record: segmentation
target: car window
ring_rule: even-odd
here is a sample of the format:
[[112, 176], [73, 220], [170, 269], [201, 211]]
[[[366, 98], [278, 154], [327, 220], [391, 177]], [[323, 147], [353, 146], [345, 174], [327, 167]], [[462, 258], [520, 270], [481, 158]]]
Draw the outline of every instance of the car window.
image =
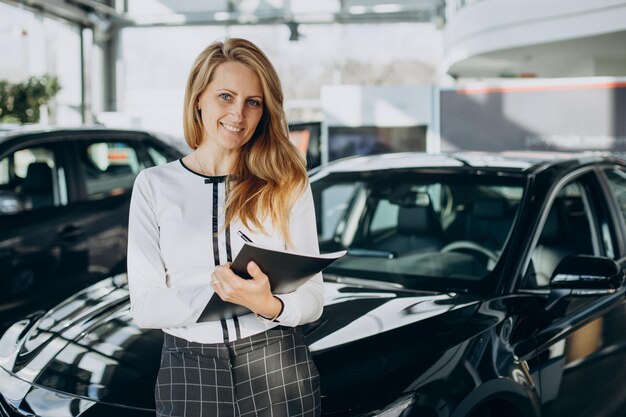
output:
[[358, 186], [358, 184], [353, 183], [343, 184], [334, 184], [322, 190], [316, 202], [320, 209], [317, 215], [320, 234], [320, 240], [330, 240], [336, 235], [340, 235], [345, 227], [345, 221], [344, 216]]
[[578, 182], [573, 182], [562, 188], [558, 193], [550, 208], [536, 245], [531, 253], [531, 259], [525, 277], [524, 288], [540, 288], [549, 286], [550, 279], [559, 262], [568, 255], [598, 255], [599, 249], [593, 226], [593, 214], [583, 185]]
[[153, 165], [154, 166], [162, 165], [167, 163], [171, 158], [168, 158], [168, 157], [163, 151], [159, 150], [152, 146], [148, 145], [147, 147], [147, 151]]
[[618, 168], [614, 168], [605, 171], [606, 176], [612, 193], [618, 204], [620, 208], [621, 214], [626, 222], [626, 170]]
[[136, 174], [145, 167], [138, 157], [137, 151], [130, 142], [115, 141], [107, 142], [97, 142], [81, 143], [79, 157], [81, 170], [84, 180], [87, 198], [92, 199], [100, 198], [104, 196], [120, 194], [132, 188]]
[[318, 230], [321, 251], [348, 249], [348, 255], [332, 264], [327, 272], [367, 278], [371, 276], [408, 286], [423, 286], [423, 278], [433, 277], [443, 286], [456, 287], [454, 280], [479, 281], [493, 270], [498, 261], [513, 225], [523, 194], [523, 183], [520, 178], [504, 178], [495, 176], [431, 175], [399, 172], [375, 174], [340, 174], [312, 177], [311, 185], [316, 203], [317, 217], [321, 219]]
[[48, 146], [35, 146], [18, 150], [0, 160], [0, 213], [5, 215], [18, 213], [23, 211], [58, 206], [67, 205], [67, 187], [64, 169], [59, 166], [58, 159], [53, 148]]
[[382, 198], [378, 203], [376, 208], [374, 214], [370, 227], [371, 232], [379, 232], [397, 227], [397, 221], [399, 206], [392, 203]]

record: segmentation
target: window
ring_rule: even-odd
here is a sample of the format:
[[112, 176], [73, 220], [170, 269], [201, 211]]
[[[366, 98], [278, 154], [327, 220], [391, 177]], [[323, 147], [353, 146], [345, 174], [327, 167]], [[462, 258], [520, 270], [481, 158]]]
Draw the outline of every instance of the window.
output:
[[0, 214], [4, 215], [17, 213], [22, 211], [63, 205], [67, 204], [67, 191], [63, 169], [58, 167], [53, 149], [43, 146], [22, 149], [11, 154], [0, 160]]
[[148, 154], [154, 166], [162, 165], [167, 163], [169, 158], [161, 151], [151, 146], [148, 146], [147, 149]]
[[321, 225], [319, 239], [322, 241], [331, 240], [335, 235], [340, 234], [345, 225], [340, 225], [340, 222], [343, 218], [357, 187], [357, 184], [336, 184], [324, 189], [321, 193], [321, 209], [318, 221]]
[[535, 288], [548, 286], [554, 271], [561, 260], [569, 255], [585, 254], [590, 255], [598, 254], [598, 245], [592, 227], [592, 215], [584, 188], [581, 183], [575, 182], [567, 185], [558, 193], [549, 211], [535, 248], [532, 252], [531, 262], [526, 275], [526, 282], [525, 287]]
[[9, 162], [9, 158], [5, 158], [1, 160], [0, 161], [0, 185], [5, 185], [9, 184], [10, 180]]
[[376, 208], [370, 227], [370, 232], [374, 233], [377, 232], [388, 229], [391, 229], [397, 226], [397, 219], [399, 210], [399, 206], [391, 203], [387, 200], [380, 200]]
[[426, 129], [422, 126], [413, 126], [381, 127], [375, 126], [343, 127], [331, 126], [328, 131], [329, 139], [329, 160], [333, 160], [356, 155], [369, 155], [393, 152], [418, 151], [425, 151], [426, 147]]
[[99, 142], [81, 145], [80, 163], [83, 176], [85, 180], [85, 186], [88, 199], [99, 198], [104, 196], [120, 194], [132, 188], [136, 176], [140, 170], [144, 168], [143, 164], [139, 161], [135, 148], [129, 142]]
[[609, 170], [605, 171], [608, 181], [611, 190], [613, 195], [618, 203], [623, 217], [626, 222], [626, 172], [622, 169], [616, 168]]
[[375, 235], [379, 232], [392, 229], [397, 229], [399, 222], [402, 207], [411, 206], [431, 206], [431, 198], [429, 194], [434, 188], [439, 189], [438, 183], [429, 187], [421, 186], [410, 186], [410, 191], [414, 193], [407, 193], [410, 195], [409, 200], [416, 200], [414, 201], [391, 201], [385, 198], [371, 199], [371, 201], [377, 201], [377, 203], [369, 230], [370, 236]]
[[481, 285], [479, 281], [493, 270], [499, 259], [511, 231], [524, 190], [522, 178], [504, 178], [493, 175], [483, 176], [464, 174], [433, 174], [385, 170], [379, 172], [353, 173], [332, 173], [323, 177], [312, 177], [311, 184], [316, 204], [320, 245], [322, 251], [348, 249], [348, 254], [330, 267], [329, 272], [363, 278], [374, 276], [407, 286], [417, 285], [423, 278], [434, 277], [440, 278], [434, 285]]

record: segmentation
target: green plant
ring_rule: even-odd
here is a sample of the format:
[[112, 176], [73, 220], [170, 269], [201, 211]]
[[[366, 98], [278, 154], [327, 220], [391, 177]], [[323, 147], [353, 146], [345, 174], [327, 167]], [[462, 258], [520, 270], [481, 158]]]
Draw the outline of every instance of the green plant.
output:
[[40, 117], [40, 106], [47, 103], [60, 91], [61, 87], [57, 77], [49, 75], [31, 77], [21, 83], [13, 84], [0, 79], [0, 122], [34, 123], [39, 121]]

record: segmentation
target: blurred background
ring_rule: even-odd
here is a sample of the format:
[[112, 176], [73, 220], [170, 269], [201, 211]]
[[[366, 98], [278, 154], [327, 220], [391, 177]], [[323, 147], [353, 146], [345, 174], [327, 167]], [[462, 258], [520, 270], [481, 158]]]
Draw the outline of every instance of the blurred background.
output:
[[[6, 130], [19, 123], [70, 126], [83, 124], [145, 129], [170, 134], [182, 141], [182, 103], [185, 81], [194, 58], [209, 42], [226, 37], [246, 37], [259, 45], [275, 64], [284, 85], [287, 112], [294, 142], [309, 153], [311, 166], [346, 156], [412, 150], [431, 152], [451, 150], [598, 150], [619, 152], [626, 149], [626, 95], [626, 1], [614, 0], [330, 0], [182, 0], [0, 0], [0, 126]], [[34, 102], [16, 110], [19, 94]]]

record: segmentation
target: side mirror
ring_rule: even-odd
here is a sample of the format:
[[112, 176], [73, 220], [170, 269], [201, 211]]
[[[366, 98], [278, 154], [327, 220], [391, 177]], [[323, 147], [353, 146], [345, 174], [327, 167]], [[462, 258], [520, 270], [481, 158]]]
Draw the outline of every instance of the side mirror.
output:
[[551, 279], [551, 292], [558, 293], [562, 296], [566, 295], [581, 296], [599, 295], [612, 294], [625, 284], [625, 274], [621, 267], [618, 263], [611, 259], [603, 257], [584, 255], [569, 255], [562, 259], [556, 268]]

